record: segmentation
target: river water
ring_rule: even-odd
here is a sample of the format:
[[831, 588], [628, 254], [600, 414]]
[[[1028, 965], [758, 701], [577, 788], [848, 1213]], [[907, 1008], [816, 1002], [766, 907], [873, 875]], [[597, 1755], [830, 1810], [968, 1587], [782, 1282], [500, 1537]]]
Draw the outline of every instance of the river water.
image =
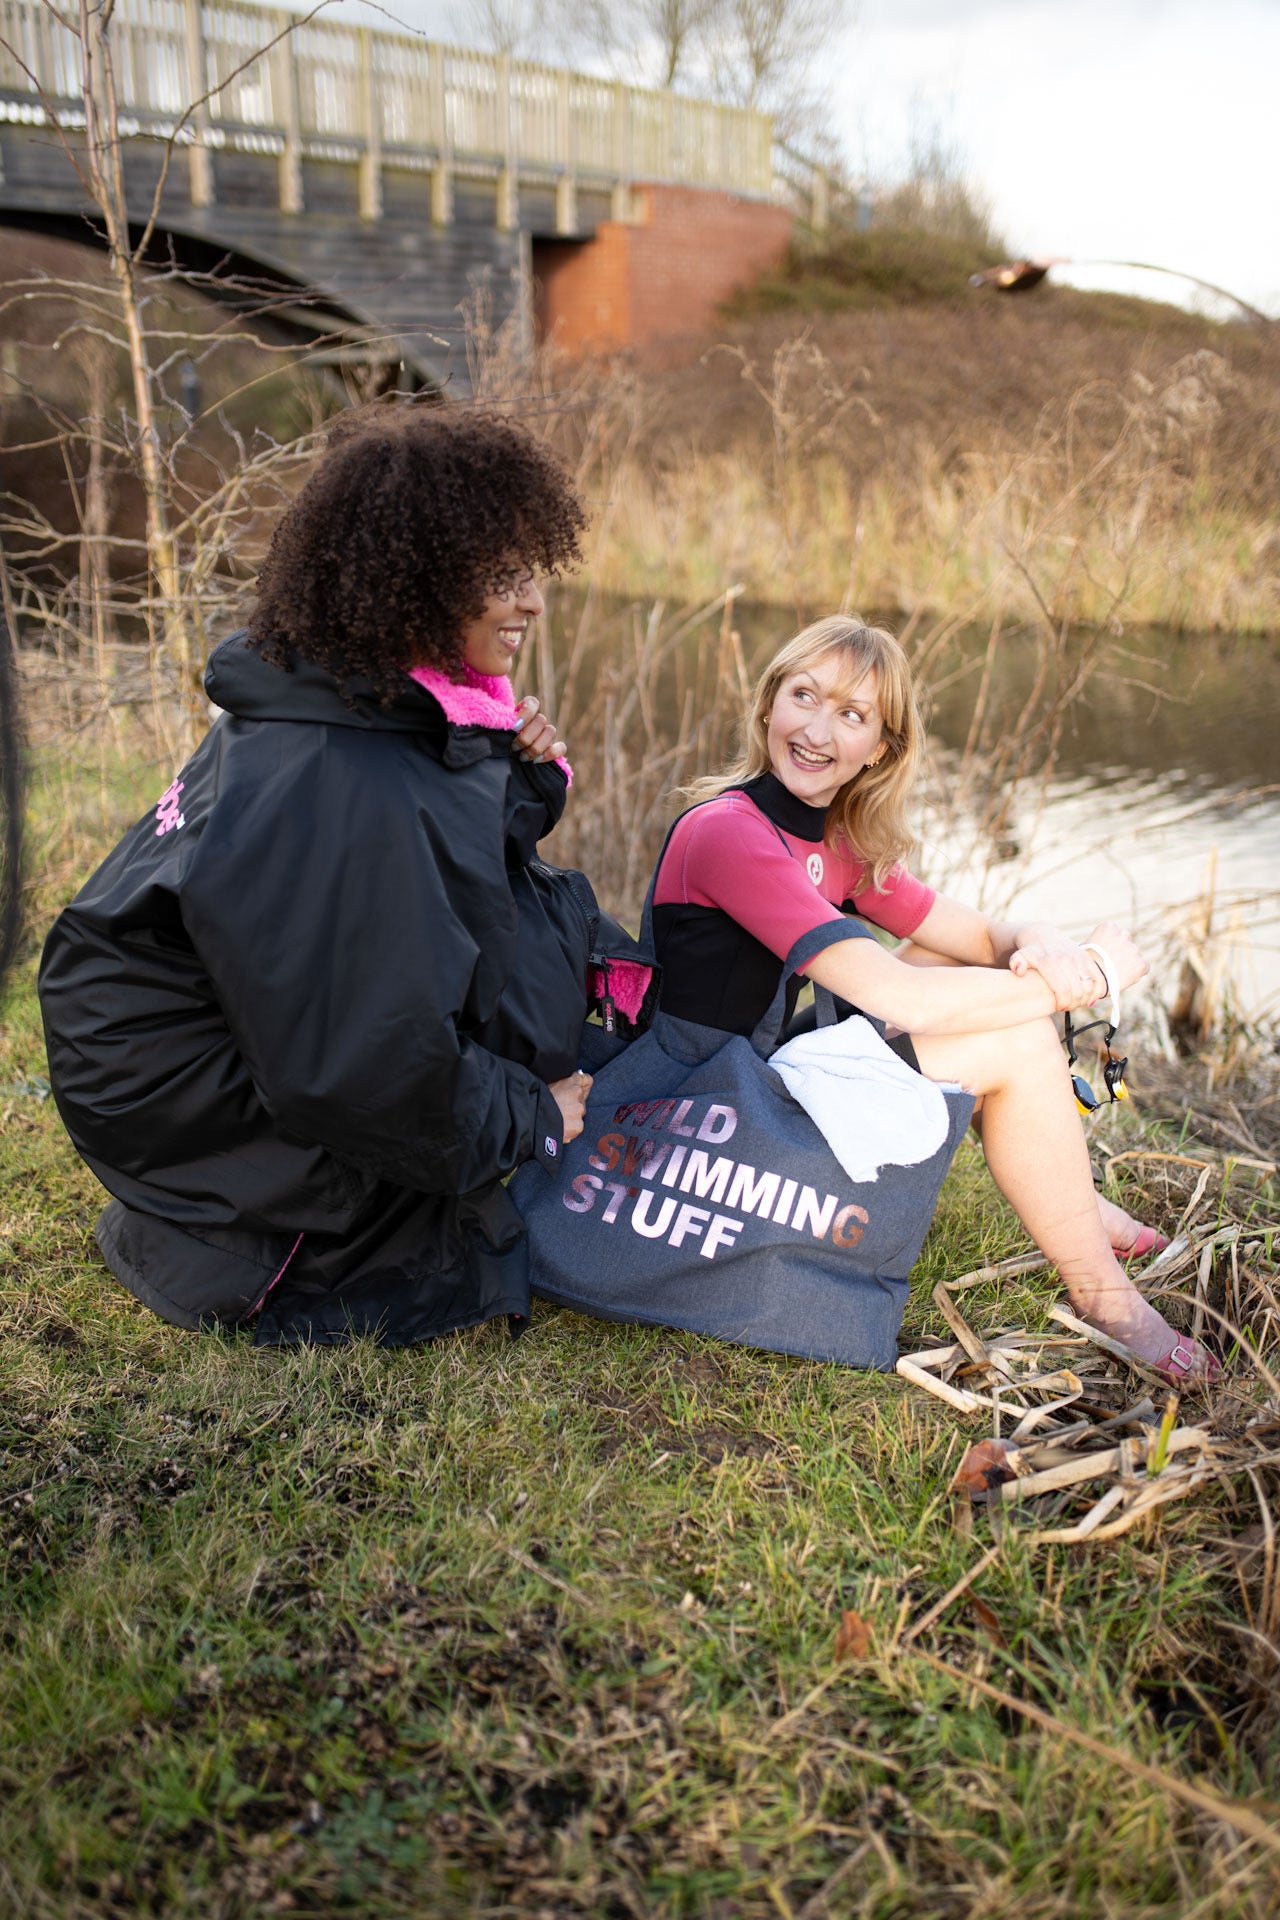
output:
[[[1007, 859], [989, 864], [983, 879], [989, 907], [1051, 917], [1071, 927], [1106, 916], [1135, 929], [1156, 959], [1168, 961], [1201, 926], [1207, 897], [1212, 894], [1211, 936], [1203, 956], [1229, 986], [1238, 1009], [1256, 1017], [1276, 1016], [1280, 1003], [1280, 651], [1268, 641], [1147, 632], [1114, 648], [1072, 704], [1042, 801], [1038, 790], [1018, 794], [1008, 829]], [[946, 748], [958, 749], [964, 742], [972, 712], [976, 673], [951, 678], [932, 704], [931, 732]], [[1013, 655], [1000, 691], [1008, 711], [1029, 671]]]

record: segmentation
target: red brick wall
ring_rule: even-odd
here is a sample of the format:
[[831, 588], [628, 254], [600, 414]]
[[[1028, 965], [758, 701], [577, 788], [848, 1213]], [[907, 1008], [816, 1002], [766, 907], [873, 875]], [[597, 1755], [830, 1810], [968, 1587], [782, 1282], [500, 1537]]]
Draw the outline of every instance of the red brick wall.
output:
[[718, 303], [781, 259], [791, 234], [791, 215], [783, 208], [726, 194], [675, 186], [649, 185], [636, 189], [641, 216], [637, 224], [602, 223], [591, 241], [539, 243], [534, 268], [540, 284], [538, 319], [542, 332], [571, 351], [646, 346], [680, 335], [703, 331], [712, 323]]

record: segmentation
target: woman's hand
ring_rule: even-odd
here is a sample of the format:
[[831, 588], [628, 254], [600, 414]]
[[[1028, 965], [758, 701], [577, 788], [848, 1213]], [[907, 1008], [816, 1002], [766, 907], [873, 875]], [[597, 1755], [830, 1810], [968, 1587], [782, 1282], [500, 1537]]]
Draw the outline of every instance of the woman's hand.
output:
[[1022, 978], [1031, 972], [1039, 973], [1053, 993], [1057, 1011], [1061, 1012], [1091, 1005], [1106, 994], [1105, 982], [1095, 956], [1085, 951], [1081, 944], [1049, 923], [1031, 923], [1017, 929], [1017, 943], [1008, 961], [1009, 972]]
[[516, 752], [524, 759], [534, 764], [563, 757], [566, 751], [566, 743], [557, 737], [555, 726], [540, 710], [540, 703], [535, 695], [527, 695], [519, 702], [516, 711], [523, 717], [516, 734]]
[[580, 1071], [551, 1084], [549, 1089], [559, 1108], [563, 1119], [563, 1137], [566, 1144], [578, 1137], [583, 1129], [586, 1100], [592, 1085], [592, 1077], [584, 1072]]
[[[1040, 974], [1053, 993], [1059, 1013], [1091, 1006], [1106, 997], [1107, 984], [1096, 955], [1046, 925], [1024, 929], [1019, 939], [1033, 938], [1020, 945], [1009, 960], [1010, 971], [1024, 976], [1029, 970]], [[1149, 965], [1130, 935], [1113, 923], [1103, 922], [1091, 932], [1088, 942], [1105, 950], [1112, 968], [1112, 984], [1118, 992], [1132, 986], [1149, 971]]]

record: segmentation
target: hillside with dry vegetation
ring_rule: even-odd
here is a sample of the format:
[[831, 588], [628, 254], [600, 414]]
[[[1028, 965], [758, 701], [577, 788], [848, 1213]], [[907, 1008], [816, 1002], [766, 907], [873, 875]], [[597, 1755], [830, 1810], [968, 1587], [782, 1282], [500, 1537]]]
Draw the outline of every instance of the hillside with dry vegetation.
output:
[[696, 596], [735, 579], [753, 596], [803, 608], [853, 604], [909, 613], [1038, 612], [1084, 621], [1262, 634], [1275, 626], [1280, 552], [1274, 509], [1280, 490], [1280, 328], [1212, 321], [1164, 304], [1047, 285], [1011, 298], [967, 286], [973, 253], [919, 236], [855, 235], [836, 253], [796, 255], [727, 310], [719, 339], [659, 371], [640, 374], [635, 449], [607, 576], [613, 585]]

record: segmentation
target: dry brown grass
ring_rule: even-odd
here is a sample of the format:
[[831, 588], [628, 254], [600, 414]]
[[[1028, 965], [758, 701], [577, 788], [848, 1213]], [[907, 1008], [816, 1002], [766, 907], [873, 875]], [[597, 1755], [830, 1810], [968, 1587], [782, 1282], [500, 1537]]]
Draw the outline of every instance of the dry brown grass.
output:
[[649, 375], [642, 384], [645, 415], [604, 580], [622, 590], [674, 588], [692, 598], [733, 577], [752, 595], [804, 612], [837, 604], [973, 617], [1031, 612], [1028, 569], [1055, 615], [1093, 623], [1265, 632], [1275, 619], [1280, 558], [1273, 525], [1280, 470], [1280, 332], [1218, 326], [1165, 308], [1145, 327], [1104, 326], [1077, 295], [1024, 305], [994, 302], [735, 320], [697, 363]]

